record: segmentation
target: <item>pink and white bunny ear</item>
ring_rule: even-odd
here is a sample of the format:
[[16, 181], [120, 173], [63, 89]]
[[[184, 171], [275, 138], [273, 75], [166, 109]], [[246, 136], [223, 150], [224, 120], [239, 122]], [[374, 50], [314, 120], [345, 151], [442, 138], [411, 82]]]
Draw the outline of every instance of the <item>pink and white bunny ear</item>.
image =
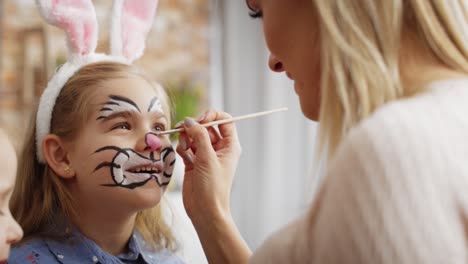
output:
[[130, 63], [142, 56], [144, 51], [146, 38], [151, 28], [154, 18], [158, 2], [158, 0], [114, 0], [111, 21], [111, 54], [115, 56], [124, 56]]
[[97, 46], [98, 34], [98, 27], [95, 9], [91, 0], [37, 0], [38, 5], [42, 15], [47, 22], [64, 30], [67, 34], [67, 41], [71, 53], [75, 55], [86, 55], [94, 52]]

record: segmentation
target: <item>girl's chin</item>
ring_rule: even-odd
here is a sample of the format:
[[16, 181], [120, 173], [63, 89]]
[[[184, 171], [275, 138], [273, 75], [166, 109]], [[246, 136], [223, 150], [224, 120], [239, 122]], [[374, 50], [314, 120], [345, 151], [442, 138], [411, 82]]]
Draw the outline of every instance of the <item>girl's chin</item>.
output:
[[145, 190], [140, 190], [140, 193], [136, 194], [133, 198], [131, 203], [133, 203], [135, 209], [142, 210], [148, 209], [153, 207], [160, 203], [162, 199], [163, 193], [161, 190], [154, 190], [149, 189]]

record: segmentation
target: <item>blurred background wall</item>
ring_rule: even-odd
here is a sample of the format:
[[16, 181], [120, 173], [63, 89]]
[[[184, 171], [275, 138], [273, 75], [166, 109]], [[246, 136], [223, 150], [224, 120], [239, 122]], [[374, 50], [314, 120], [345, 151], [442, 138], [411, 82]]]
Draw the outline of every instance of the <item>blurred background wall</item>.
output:
[[[63, 31], [45, 24], [37, 11], [34, 0], [0, 0], [1, 16], [0, 21], [2, 37], [0, 53], [1, 64], [0, 87], [0, 116], [4, 121], [4, 126], [14, 135], [16, 145], [20, 145], [22, 134], [17, 132], [23, 130], [24, 124], [37, 101], [48, 79], [58, 66], [65, 62], [67, 58], [67, 53]], [[209, 77], [209, 13], [209, 0], [166, 0], [160, 2], [153, 28], [147, 40], [147, 48], [143, 57], [136, 62], [152, 77], [162, 83], [173, 97], [175, 101], [186, 100], [175, 107], [181, 107], [174, 118], [180, 118], [180, 114], [193, 114], [206, 108]], [[94, 0], [99, 26], [99, 44], [96, 52], [108, 52], [109, 46], [109, 17], [112, 1], [108, 0]]]
[[[209, 107], [225, 110], [234, 116], [286, 106], [291, 110], [287, 112], [237, 123], [243, 151], [232, 192], [232, 211], [239, 228], [249, 245], [254, 249], [272, 232], [305, 210], [317, 183], [313, 167], [316, 125], [303, 117], [291, 81], [283, 74], [271, 73], [267, 66], [268, 52], [264, 43], [261, 22], [249, 18], [245, 0], [161, 0], [155, 22], [149, 37], [145, 54], [137, 63], [153, 77], [165, 86], [174, 103], [174, 123], [186, 116], [196, 116]], [[29, 117], [47, 80], [56, 68], [67, 59], [63, 32], [42, 23], [33, 0], [0, 0], [0, 31], [2, 38], [0, 45], [0, 124], [14, 140], [16, 148], [20, 148]], [[107, 20], [111, 4], [111, 0], [94, 0], [100, 26], [98, 51], [107, 52], [109, 45]], [[179, 167], [172, 195], [178, 198], [183, 168]]]

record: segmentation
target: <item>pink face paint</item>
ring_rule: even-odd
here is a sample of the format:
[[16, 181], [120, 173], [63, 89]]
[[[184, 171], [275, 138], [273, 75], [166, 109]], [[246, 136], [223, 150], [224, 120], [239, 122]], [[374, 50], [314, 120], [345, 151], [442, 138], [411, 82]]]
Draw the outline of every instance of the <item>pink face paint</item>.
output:
[[145, 141], [147, 145], [150, 149], [151, 152], [153, 152], [158, 149], [161, 148], [162, 144], [159, 138], [155, 134], [149, 133], [145, 135]]

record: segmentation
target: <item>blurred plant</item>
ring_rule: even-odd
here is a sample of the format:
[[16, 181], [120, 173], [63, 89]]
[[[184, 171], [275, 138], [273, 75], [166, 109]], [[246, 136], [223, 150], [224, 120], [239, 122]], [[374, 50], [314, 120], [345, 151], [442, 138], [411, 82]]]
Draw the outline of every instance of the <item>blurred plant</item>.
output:
[[63, 54], [59, 54], [55, 59], [55, 63], [56, 67], [58, 67], [64, 64], [67, 60], [67, 56]]
[[[183, 120], [186, 117], [195, 117], [200, 110], [200, 106], [202, 102], [203, 94], [206, 89], [203, 85], [195, 81], [188, 78], [182, 78], [178, 79], [174, 79], [166, 83], [165, 87], [166, 87], [171, 103], [172, 121], [171, 119], [172, 126]], [[177, 137], [176, 133], [171, 135], [171, 140], [175, 140]]]

